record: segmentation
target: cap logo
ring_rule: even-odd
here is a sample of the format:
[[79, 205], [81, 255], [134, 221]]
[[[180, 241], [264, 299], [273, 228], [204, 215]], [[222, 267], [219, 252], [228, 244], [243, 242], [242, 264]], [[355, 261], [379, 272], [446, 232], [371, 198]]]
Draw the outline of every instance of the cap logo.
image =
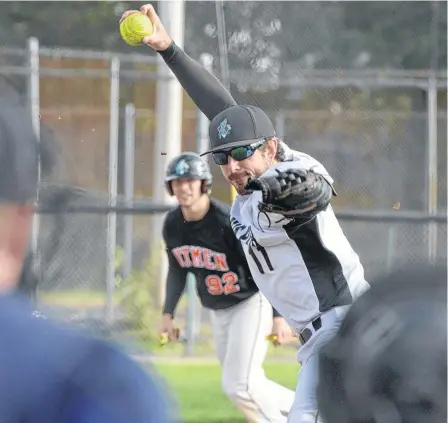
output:
[[176, 174], [181, 175], [182, 175], [188, 172], [189, 170], [189, 164], [184, 160], [180, 160], [176, 167]]
[[217, 129], [218, 131], [218, 136], [221, 140], [221, 138], [226, 138], [226, 136], [230, 134], [231, 130], [231, 126], [228, 122], [226, 117], [219, 125]]

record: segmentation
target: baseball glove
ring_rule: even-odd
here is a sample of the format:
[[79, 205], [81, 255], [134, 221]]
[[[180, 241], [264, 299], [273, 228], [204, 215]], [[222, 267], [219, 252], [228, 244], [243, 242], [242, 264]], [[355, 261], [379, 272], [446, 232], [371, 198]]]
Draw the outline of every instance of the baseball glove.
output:
[[299, 169], [294, 169], [283, 171], [275, 169], [276, 175], [259, 178], [252, 180], [247, 184], [246, 189], [253, 191], [257, 190], [262, 192], [262, 202], [259, 206], [260, 211], [271, 212], [286, 215], [298, 215], [321, 211], [326, 208], [332, 198], [333, 192], [331, 185], [320, 175], [310, 171]]

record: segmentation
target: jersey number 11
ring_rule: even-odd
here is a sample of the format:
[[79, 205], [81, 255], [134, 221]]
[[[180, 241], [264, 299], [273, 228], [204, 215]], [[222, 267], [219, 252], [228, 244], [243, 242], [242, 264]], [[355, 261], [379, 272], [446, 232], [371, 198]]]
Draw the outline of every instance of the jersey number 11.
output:
[[254, 250], [254, 246], [250, 245], [249, 244], [248, 249], [249, 254], [255, 263], [261, 275], [265, 273], [265, 271], [261, 262], [262, 261], [264, 262], [269, 270], [272, 271], [274, 270], [268, 255], [264, 247], [260, 246], [255, 247], [255, 250], [259, 252], [260, 253], [260, 257], [258, 257]]

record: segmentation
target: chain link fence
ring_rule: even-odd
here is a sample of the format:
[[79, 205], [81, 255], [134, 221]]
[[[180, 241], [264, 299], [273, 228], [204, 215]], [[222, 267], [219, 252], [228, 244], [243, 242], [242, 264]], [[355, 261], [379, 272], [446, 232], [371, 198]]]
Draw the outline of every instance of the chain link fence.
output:
[[[224, 11], [227, 38], [228, 72], [222, 66], [222, 46], [218, 41], [219, 27], [214, 3], [192, 2], [186, 6], [186, 39], [197, 26], [202, 31], [197, 43], [188, 43], [185, 48], [197, 59], [202, 52], [214, 57], [213, 71], [227, 81], [238, 103], [258, 104], [272, 117], [279, 135], [293, 148], [308, 153], [323, 163], [335, 180], [338, 193], [334, 206], [349, 240], [360, 256], [369, 279], [400, 261], [446, 260], [447, 221], [433, 216], [447, 213], [446, 65], [432, 70], [428, 66], [416, 71], [386, 68], [365, 55], [333, 48], [341, 28], [342, 6], [292, 2], [264, 3], [225, 4]], [[102, 207], [102, 212], [57, 212], [41, 214], [38, 244], [40, 282], [38, 304], [43, 312], [65, 321], [76, 322], [96, 332], [124, 338], [128, 344], [137, 338], [146, 347], [153, 346], [160, 312], [159, 277], [162, 250], [158, 240], [151, 239], [154, 210], [148, 202], [144, 213], [128, 215], [119, 212], [111, 221], [111, 176], [115, 175], [116, 191], [125, 205], [130, 186], [135, 197], [153, 198], [155, 163], [160, 152], [156, 151], [157, 85], [162, 79], [154, 55], [129, 54], [39, 46], [30, 42], [27, 48], [0, 47], [0, 88], [5, 91], [13, 86], [38, 114], [40, 129], [49, 135], [49, 148], [57, 158], [57, 166], [52, 174], [43, 173], [41, 202], [67, 208], [88, 204], [93, 207]], [[184, 333], [193, 333], [207, 345], [211, 342], [208, 313], [199, 306], [190, 282], [187, 296], [180, 305], [179, 321]], [[198, 143], [197, 111], [189, 98], [183, 95], [182, 150], [195, 151]], [[213, 166], [214, 181], [213, 196], [224, 202], [230, 202], [230, 189], [217, 168]], [[287, 37], [286, 30], [295, 12], [301, 19]], [[355, 32], [345, 31], [352, 41], [360, 42]], [[384, 58], [397, 53], [382, 52]], [[200, 7], [203, 13], [192, 13]], [[203, 351], [197, 346], [195, 355]]]

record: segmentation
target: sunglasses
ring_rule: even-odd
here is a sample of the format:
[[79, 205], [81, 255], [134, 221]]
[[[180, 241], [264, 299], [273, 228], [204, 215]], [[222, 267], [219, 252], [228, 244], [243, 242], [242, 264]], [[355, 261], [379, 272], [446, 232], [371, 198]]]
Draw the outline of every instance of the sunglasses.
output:
[[249, 145], [236, 147], [229, 150], [224, 150], [212, 153], [213, 161], [218, 165], [226, 165], [228, 162], [228, 157], [232, 157], [233, 160], [237, 161], [241, 161], [246, 159], [252, 156], [256, 150], [264, 144], [266, 140], [261, 140]]

